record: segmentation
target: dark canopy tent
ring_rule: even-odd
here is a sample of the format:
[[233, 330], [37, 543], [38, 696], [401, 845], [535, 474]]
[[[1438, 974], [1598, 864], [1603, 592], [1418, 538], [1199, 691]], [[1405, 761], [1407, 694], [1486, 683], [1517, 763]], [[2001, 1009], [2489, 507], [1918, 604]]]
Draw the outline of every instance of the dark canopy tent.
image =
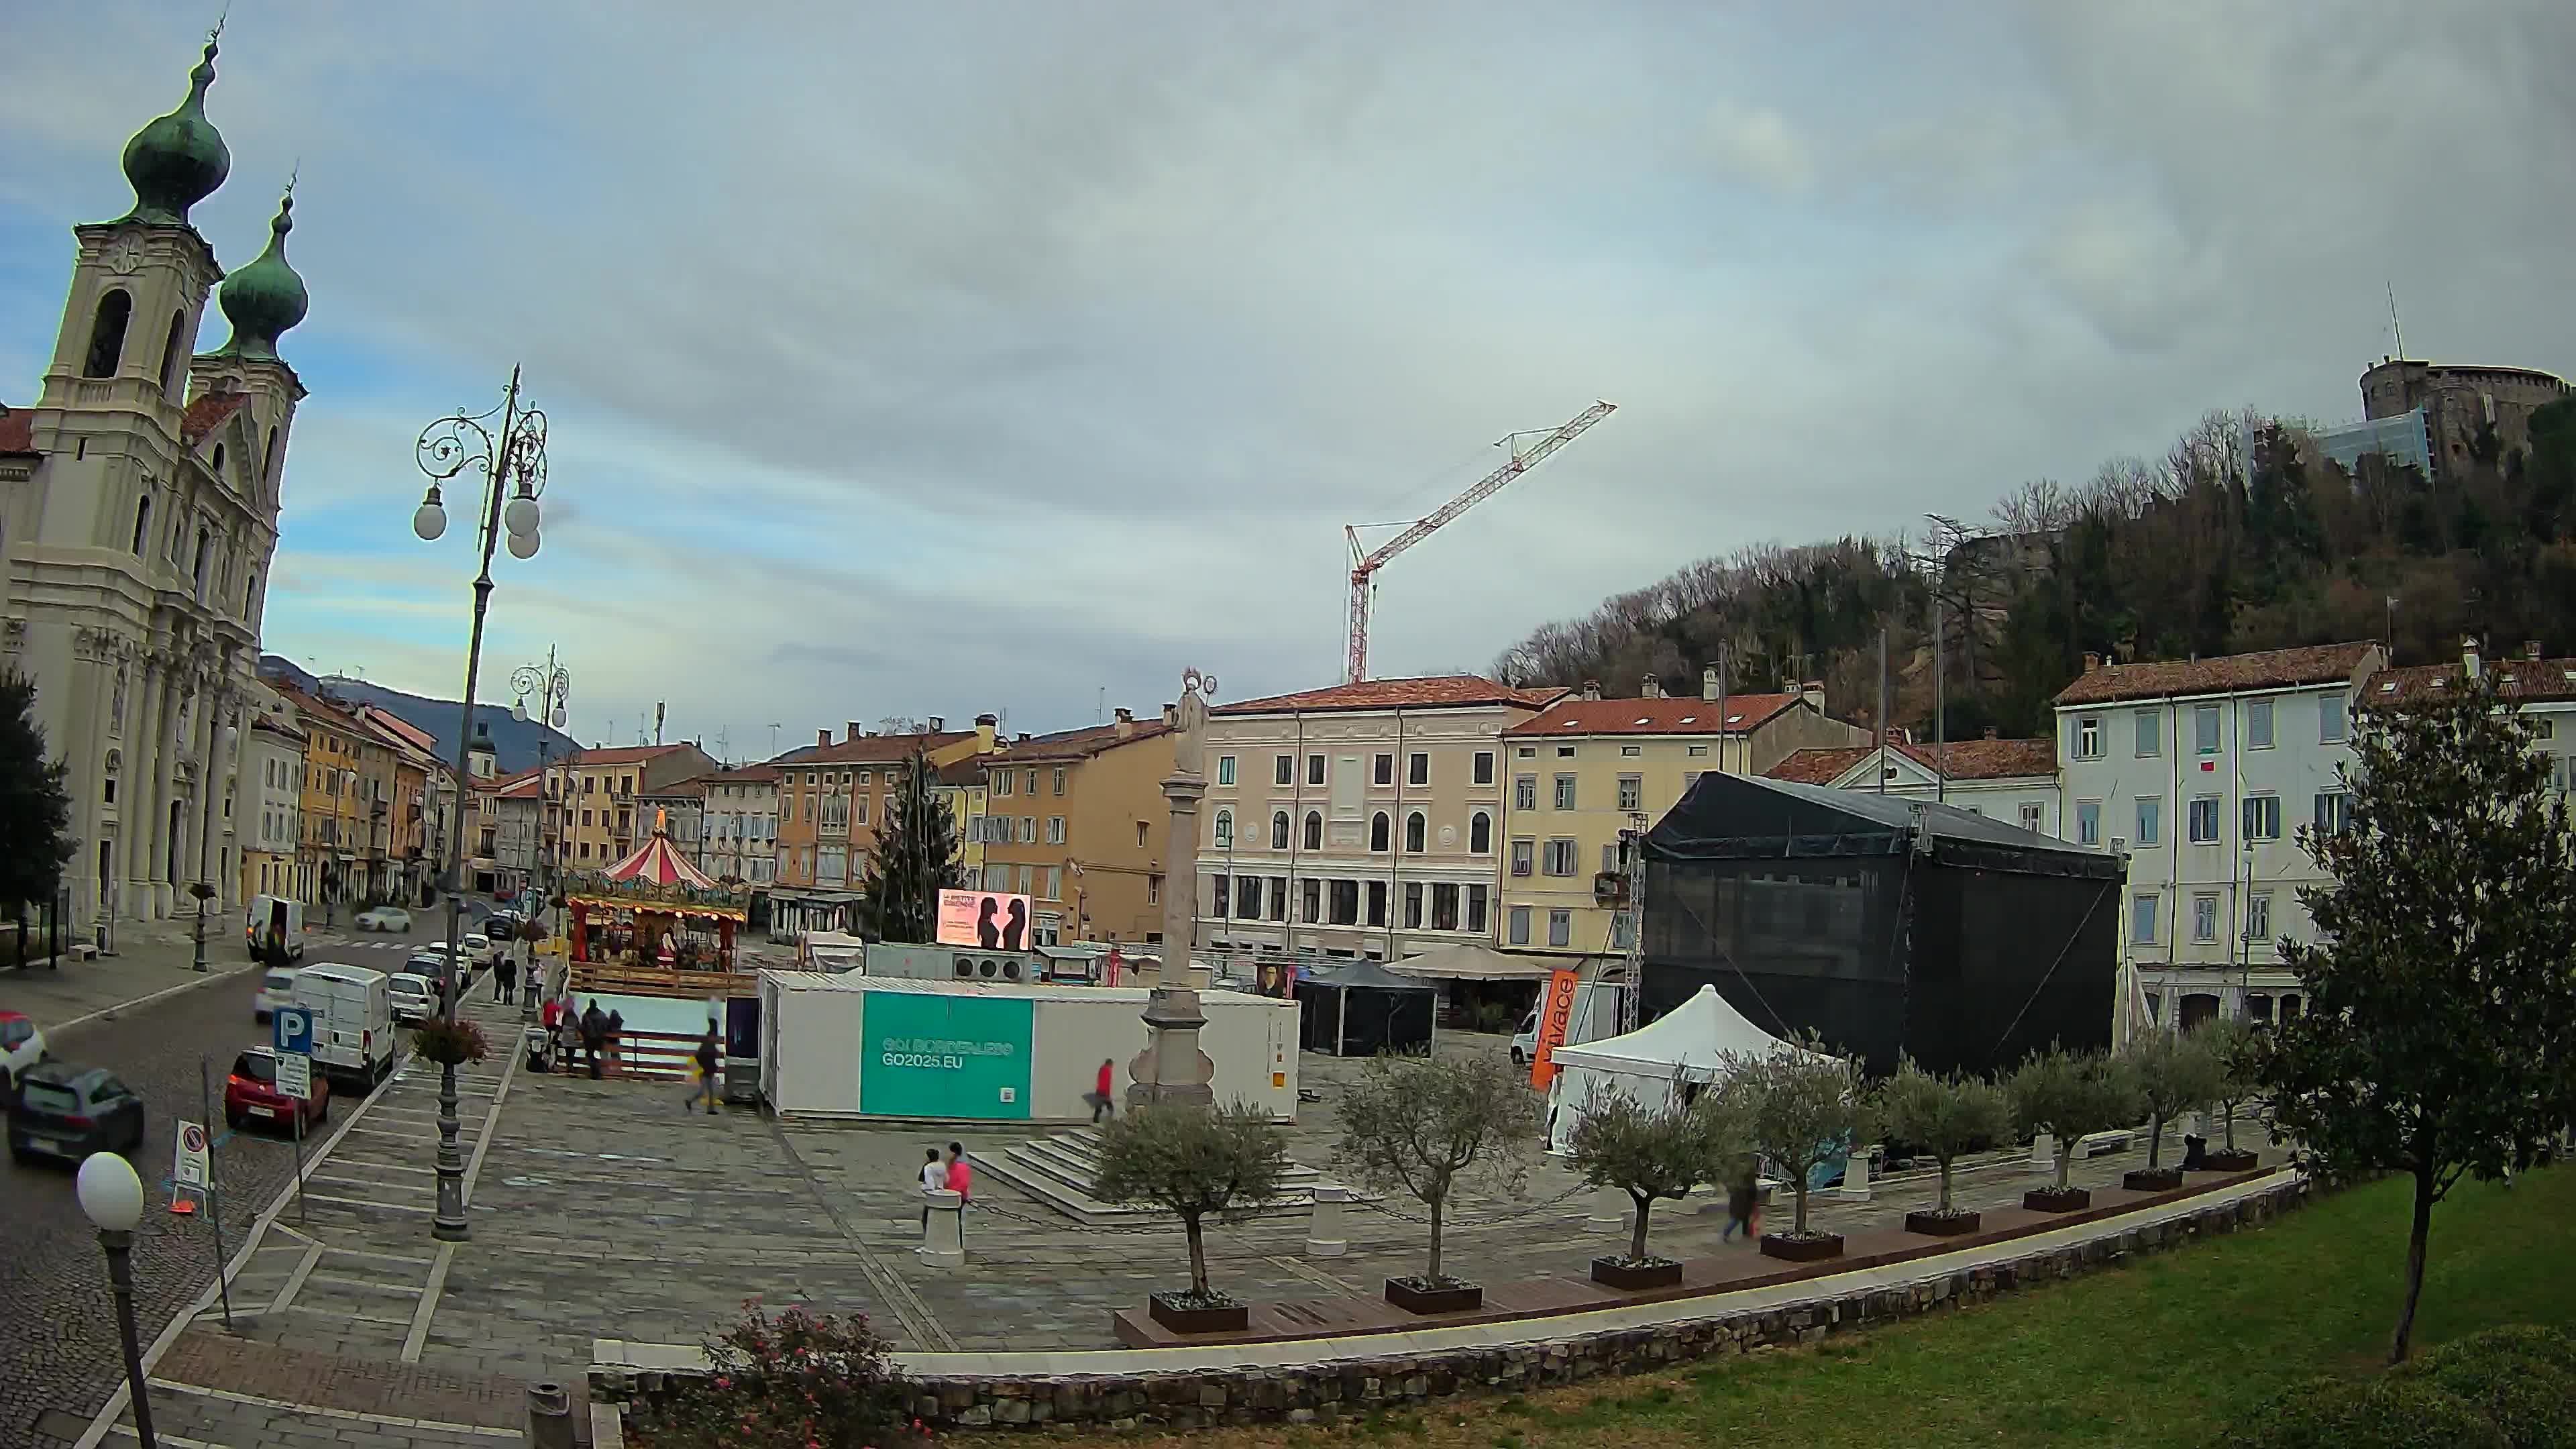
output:
[[2054, 1041], [2075, 1049], [2108, 1045], [2114, 1012], [2120, 859], [1946, 805], [1870, 792], [1709, 773], [1647, 834], [1642, 997], [1649, 1015], [1674, 1008], [1709, 984], [1756, 1025], [1780, 1035], [1815, 1029], [1836, 1049], [1860, 1053], [1873, 1075], [1892, 1072], [1902, 1051], [1933, 1071], [1995, 1071]]
[[1390, 973], [1374, 961], [1356, 960], [1336, 970], [1298, 979], [1295, 989], [1301, 1012], [1301, 1048], [1343, 1056], [1370, 1056], [1382, 1052], [1421, 1053], [1431, 1048], [1437, 990], [1432, 982]]

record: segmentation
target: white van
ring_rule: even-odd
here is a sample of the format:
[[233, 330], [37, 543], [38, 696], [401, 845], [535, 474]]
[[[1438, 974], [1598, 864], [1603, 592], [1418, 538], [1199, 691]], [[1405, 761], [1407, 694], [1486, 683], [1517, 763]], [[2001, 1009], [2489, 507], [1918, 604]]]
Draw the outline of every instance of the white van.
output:
[[[1617, 1035], [1618, 993], [1616, 987], [1594, 982], [1578, 982], [1569, 1016], [1565, 1045], [1579, 1045]], [[1541, 985], [1541, 1006], [1527, 1014], [1509, 1046], [1514, 1066], [1528, 1066], [1535, 1056], [1546, 987]]]
[[396, 1035], [387, 975], [376, 970], [335, 963], [308, 965], [298, 972], [293, 990], [296, 1004], [313, 1012], [313, 1058], [335, 1085], [369, 1090], [392, 1071]]
[[282, 940], [290, 960], [301, 960], [305, 951], [304, 903], [283, 897], [262, 894], [251, 898], [246, 914], [245, 943], [252, 959], [259, 959], [263, 938], [273, 935]]

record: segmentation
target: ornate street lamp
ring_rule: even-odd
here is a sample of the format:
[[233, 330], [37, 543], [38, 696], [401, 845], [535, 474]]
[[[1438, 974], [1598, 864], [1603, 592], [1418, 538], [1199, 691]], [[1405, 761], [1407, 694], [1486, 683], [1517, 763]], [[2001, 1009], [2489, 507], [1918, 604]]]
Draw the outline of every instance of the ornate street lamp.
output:
[[135, 1433], [144, 1449], [153, 1449], [156, 1444], [133, 1305], [130, 1251], [132, 1235], [141, 1218], [144, 1202], [142, 1185], [131, 1165], [120, 1155], [99, 1151], [85, 1160], [77, 1173], [76, 1194], [80, 1208], [96, 1228], [106, 1256], [127, 1373]]
[[[470, 787], [474, 708], [488, 600], [494, 587], [490, 569], [495, 547], [505, 539], [511, 556], [525, 560], [539, 549], [540, 498], [546, 483], [546, 417], [542, 411], [521, 405], [519, 368], [514, 367], [502, 405], [478, 414], [456, 413], [430, 424], [415, 443], [418, 466], [432, 480], [412, 521], [415, 534], [426, 542], [443, 535], [447, 521], [440, 485], [472, 469], [483, 474], [484, 492], [477, 513], [480, 570], [473, 584], [473, 610], [455, 768], [460, 798], [450, 817], [442, 883], [448, 900], [447, 950], [441, 966], [443, 1009], [452, 1019], [460, 1002], [458, 955], [462, 935], [464, 818], [462, 792]], [[434, 1238], [459, 1242], [471, 1237], [463, 1201], [464, 1162], [460, 1148], [456, 1065], [441, 1063]]]

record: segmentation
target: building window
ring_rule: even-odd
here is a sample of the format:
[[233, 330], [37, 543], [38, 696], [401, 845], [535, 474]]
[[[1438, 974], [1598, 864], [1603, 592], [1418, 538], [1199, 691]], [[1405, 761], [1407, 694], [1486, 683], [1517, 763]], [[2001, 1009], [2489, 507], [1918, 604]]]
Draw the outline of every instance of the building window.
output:
[[1365, 924], [1372, 927], [1383, 927], [1387, 924], [1388, 883], [1383, 880], [1372, 880], [1367, 883], [1366, 914]]
[[1551, 947], [1568, 947], [1571, 940], [1571, 910], [1555, 909], [1549, 912], [1548, 943]]
[[993, 778], [993, 794], [1000, 796], [1010, 796], [1014, 794], [1015, 775], [1011, 770], [1003, 770], [996, 773]]
[[985, 888], [989, 891], [1005, 891], [1009, 890], [1010, 868], [1007, 864], [991, 863], [985, 867]]
[[1633, 915], [1626, 911], [1618, 911], [1612, 915], [1610, 945], [1613, 949], [1626, 950], [1633, 941]]
[[2275, 795], [2247, 796], [2242, 803], [2242, 824], [2244, 837], [2249, 840], [2277, 841], [2281, 834], [2282, 819], [2279, 796]]
[[2196, 894], [2193, 900], [2193, 939], [2195, 943], [2214, 943], [2218, 934], [2219, 897], [2214, 894]]
[[1533, 873], [1535, 841], [1530, 839], [1517, 839], [1511, 842], [1510, 861], [1510, 871], [1513, 876], [1526, 877]]
[[1279, 786], [1291, 786], [1294, 782], [1294, 764], [1293, 755], [1281, 754], [1274, 757], [1274, 783]]
[[1556, 747], [1555, 753], [1557, 758], [1566, 759], [1571, 759], [1576, 757], [1577, 750], [1576, 746], [1569, 744], [1561, 744]]
[[2135, 755], [2141, 758], [2153, 758], [2161, 755], [2161, 712], [2153, 710], [2141, 710], [2134, 713]]
[[1359, 881], [1346, 879], [1331, 880], [1329, 924], [1354, 925], [1359, 922]]
[[1524, 906], [1511, 906], [1507, 913], [1507, 944], [1523, 946], [1530, 944], [1532, 907]]
[[1270, 836], [1270, 848], [1277, 850], [1285, 850], [1289, 848], [1290, 823], [1288, 812], [1275, 810], [1271, 819]]
[[1307, 756], [1306, 783], [1311, 786], [1322, 786], [1326, 784], [1326, 755], [1319, 753], [1314, 753]]
[[1320, 921], [1321, 882], [1313, 878], [1302, 880], [1300, 918], [1306, 923], [1316, 923]]
[[2219, 841], [2219, 801], [2214, 795], [2193, 798], [2188, 805], [2188, 838], [2192, 844], [2211, 844]]
[[1709, 746], [1705, 744], [1691, 744], [1686, 747], [1686, 754], [1690, 757], [1706, 757], [1709, 753]]
[[2136, 802], [2136, 843], [2142, 847], [2159, 845], [2161, 833], [2161, 797], [2139, 797]]
[[1212, 889], [1212, 916], [1219, 918], [1229, 917], [1232, 913], [1231, 900], [1231, 878], [1225, 875], [1218, 875], [1213, 878]]
[[2347, 738], [2346, 701], [2340, 694], [2320, 697], [2320, 743], [2341, 743]]
[[132, 306], [131, 294], [122, 289], [111, 289], [101, 297], [96, 309], [83, 375], [90, 378], [107, 378], [113, 376], [120, 362]]
[[2196, 707], [2194, 713], [2195, 752], [2200, 755], [2214, 755], [2219, 752], [2221, 735], [2221, 711], [2218, 705], [2202, 705]]
[[1394, 782], [1394, 755], [1390, 752], [1380, 752], [1373, 757], [1373, 783], [1379, 786], [1391, 786]]
[[1423, 921], [1423, 888], [1420, 882], [1405, 882], [1403, 890], [1403, 926], [1407, 929], [1420, 929]]
[[2019, 819], [2021, 828], [2028, 831], [2038, 832], [2044, 829], [2044, 807], [2037, 803], [2024, 803], [2019, 806]]
[[[1214, 816], [1214, 845], [1218, 850], [1231, 850], [1234, 845], [1233, 815], [1229, 809], [1219, 809]], [[1060, 833], [1061, 817], [1051, 821], [1051, 837]], [[1051, 843], [1062, 843], [1059, 839]]]
[[2079, 801], [2077, 807], [2077, 843], [2088, 846], [2097, 846], [2101, 843], [2100, 820], [2100, 801]]
[[1405, 830], [1405, 848], [1408, 853], [1422, 853], [1427, 847], [1427, 821], [1425, 815], [1418, 811], [1408, 813]]
[[1239, 878], [1237, 885], [1237, 916], [1244, 919], [1259, 920], [1262, 915], [1262, 878], [1257, 876], [1245, 876]]
[[2154, 945], [2157, 941], [2157, 917], [2159, 898], [2157, 894], [2150, 892], [2136, 895], [2132, 900], [2131, 943], [2139, 945]]
[[1037, 840], [1037, 817], [1018, 817], [1017, 842], [1024, 844], [1034, 844]]
[[1577, 776], [1573, 774], [1557, 774], [1554, 778], [1554, 808], [1561, 811], [1570, 811], [1577, 808]]
[[1490, 853], [1492, 841], [1492, 819], [1488, 812], [1479, 810], [1472, 813], [1470, 819], [1469, 846], [1471, 854], [1480, 855]]
[[1516, 747], [1515, 758], [1525, 760], [1536, 759], [1536, 747], [1526, 746]]
[[1236, 782], [1236, 757], [1232, 755], [1223, 755], [1218, 758], [1217, 784], [1221, 786], [1233, 786]]
[[1495, 780], [1495, 754], [1491, 751], [1477, 751], [1473, 757], [1472, 783], [1481, 786], [1491, 786]]
[[1467, 912], [1464, 927], [1468, 932], [1481, 935], [1487, 930], [1488, 895], [1489, 887], [1481, 883], [1470, 883], [1466, 889]]
[[1309, 811], [1305, 818], [1303, 830], [1303, 848], [1307, 850], [1320, 850], [1322, 846], [1322, 817], [1318, 811]]
[[1431, 894], [1432, 913], [1431, 928], [1435, 930], [1452, 931], [1458, 929], [1458, 912], [1459, 886], [1454, 883], [1433, 883]]
[[1636, 775], [1623, 775], [1618, 778], [1618, 808], [1624, 812], [1634, 813], [1642, 811], [1642, 778]]
[[1543, 873], [1550, 876], [1570, 877], [1576, 874], [1579, 865], [1577, 840], [1569, 838], [1553, 838], [1546, 842]]
[[2334, 834], [2350, 828], [2350, 793], [2342, 791], [2319, 792], [2314, 798], [2314, 827], [2319, 834]]
[[1024, 864], [1016, 866], [1016, 889], [1018, 894], [1033, 895], [1035, 880], [1033, 865]]
[[1414, 752], [1409, 755], [1407, 779], [1410, 786], [1420, 787], [1429, 785], [1430, 765], [1430, 755], [1426, 752]]
[[1385, 811], [1373, 814], [1370, 830], [1370, 850], [1375, 853], [1387, 853], [1391, 848], [1391, 819]]
[[1288, 878], [1280, 876], [1269, 877], [1269, 919], [1276, 922], [1286, 922], [1289, 900]]
[[2245, 742], [2248, 749], [2268, 749], [2274, 746], [2274, 701], [2266, 699], [2246, 702]]
[[[1066, 817], [1047, 817], [1047, 843], [1053, 845], [1063, 845], [1067, 839]], [[1227, 844], [1231, 845], [1231, 821], [1230, 812], [1220, 812], [1224, 814]]]
[[1536, 777], [1532, 775], [1521, 775], [1515, 777], [1514, 792], [1514, 809], [1530, 811], [1537, 809]]
[[2102, 722], [2099, 716], [2082, 716], [2075, 721], [2072, 751], [2074, 758], [2087, 760], [2100, 758], [2102, 753]]

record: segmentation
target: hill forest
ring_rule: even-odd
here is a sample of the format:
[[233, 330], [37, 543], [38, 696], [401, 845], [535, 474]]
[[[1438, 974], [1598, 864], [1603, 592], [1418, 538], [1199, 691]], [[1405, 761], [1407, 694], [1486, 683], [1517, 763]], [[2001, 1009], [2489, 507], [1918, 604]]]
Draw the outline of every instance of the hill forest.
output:
[[2040, 478], [2001, 498], [1984, 526], [1934, 516], [1918, 531], [1788, 546], [1765, 544], [1702, 560], [1644, 588], [1610, 597], [1584, 618], [1544, 624], [1497, 656], [1490, 673], [1513, 685], [1600, 683], [1606, 696], [1636, 696], [1647, 674], [1695, 693], [1703, 668], [1724, 660], [1730, 691], [1765, 692], [1822, 680], [1830, 713], [1866, 723], [1878, 700], [1880, 629], [1886, 629], [1891, 724], [1932, 734], [1937, 621], [1941, 710], [1951, 740], [1993, 728], [2009, 738], [2048, 735], [2052, 697], [2081, 672], [2086, 652], [2122, 661], [2186, 658], [2361, 639], [2387, 641], [2400, 664], [2456, 658], [2463, 636], [2480, 636], [2494, 652], [2576, 648], [2576, 396], [2534, 412], [2528, 448], [2506, 447], [2489, 426], [2463, 462], [2438, 478], [2370, 456], [2351, 472], [2318, 454], [2300, 423], [2242, 411], [2211, 411], [2158, 458], [2114, 458], [2078, 487]]

